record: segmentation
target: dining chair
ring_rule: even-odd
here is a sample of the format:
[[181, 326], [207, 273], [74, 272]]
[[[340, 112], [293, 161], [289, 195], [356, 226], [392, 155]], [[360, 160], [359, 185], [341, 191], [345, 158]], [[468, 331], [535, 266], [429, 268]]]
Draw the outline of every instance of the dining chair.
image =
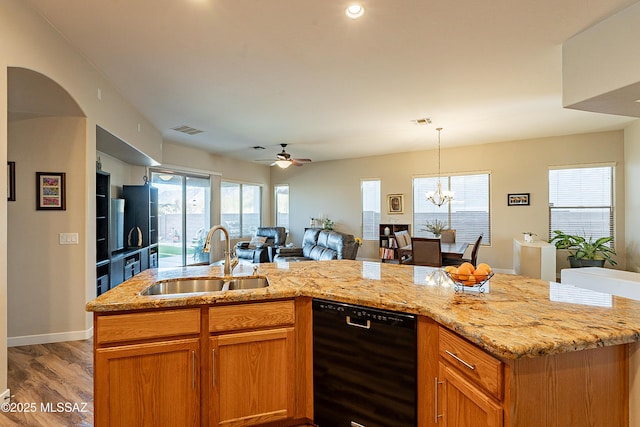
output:
[[456, 239], [456, 230], [454, 229], [446, 229], [448, 230], [443, 230], [441, 233], [441, 239], [442, 243], [455, 243]]
[[479, 248], [483, 237], [483, 233], [481, 233], [473, 245], [470, 258], [444, 258], [442, 261], [443, 265], [447, 266], [451, 265], [458, 266], [465, 262], [468, 262], [475, 266], [477, 265], [477, 260]]
[[441, 267], [442, 263], [441, 240], [438, 238], [428, 238], [412, 237], [411, 241], [412, 247], [412, 264], [414, 265], [436, 267]]

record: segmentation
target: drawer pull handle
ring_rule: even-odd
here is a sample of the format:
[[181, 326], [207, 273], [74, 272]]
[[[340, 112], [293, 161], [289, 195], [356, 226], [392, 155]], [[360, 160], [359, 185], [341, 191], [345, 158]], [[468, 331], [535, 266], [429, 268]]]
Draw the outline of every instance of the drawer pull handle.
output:
[[370, 320], [366, 320], [366, 324], [365, 325], [352, 322], [350, 316], [346, 316], [346, 323], [347, 325], [357, 327], [366, 329], [370, 329], [371, 325], [371, 324]]
[[212, 349], [212, 386], [215, 387], [216, 385], [215, 366], [215, 349]]
[[445, 350], [445, 352], [456, 360], [461, 363], [468, 368], [472, 370], [475, 370], [475, 365], [470, 364], [459, 357], [454, 353], [450, 352], [449, 350]]
[[195, 351], [192, 350], [191, 354], [192, 370], [191, 368], [192, 385], [192, 389], [195, 389]]
[[438, 422], [438, 418], [442, 418], [443, 416], [442, 414], [438, 414], [438, 386], [439, 384], [443, 384], [443, 382], [439, 382], [437, 377], [435, 377], [435, 382], [434, 387], [435, 391], [434, 396], [435, 394], [434, 415], [434, 423], [437, 424]]

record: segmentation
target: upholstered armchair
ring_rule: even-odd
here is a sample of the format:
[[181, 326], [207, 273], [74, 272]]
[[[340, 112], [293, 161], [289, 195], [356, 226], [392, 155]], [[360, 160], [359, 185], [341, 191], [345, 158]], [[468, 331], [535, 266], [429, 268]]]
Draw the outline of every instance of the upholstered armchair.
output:
[[238, 242], [236, 245], [236, 254], [239, 259], [248, 260], [253, 263], [258, 263], [269, 262], [269, 247], [275, 247], [284, 246], [286, 241], [287, 235], [285, 227], [258, 227], [254, 236], [250, 242]]

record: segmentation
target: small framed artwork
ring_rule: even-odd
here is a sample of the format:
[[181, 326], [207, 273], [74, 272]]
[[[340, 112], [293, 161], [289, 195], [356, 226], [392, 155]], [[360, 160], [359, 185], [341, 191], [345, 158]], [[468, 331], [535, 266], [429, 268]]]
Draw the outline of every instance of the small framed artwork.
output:
[[15, 178], [15, 162], [9, 160], [8, 164], [7, 189], [8, 201], [16, 201], [16, 194], [15, 185], [16, 187]]
[[512, 194], [508, 194], [508, 206], [519, 206], [530, 205], [530, 193], [516, 193]]
[[65, 173], [51, 172], [36, 172], [36, 210], [66, 210], [65, 195]]
[[402, 194], [390, 194], [387, 196], [388, 210], [388, 214], [404, 214], [404, 200]]

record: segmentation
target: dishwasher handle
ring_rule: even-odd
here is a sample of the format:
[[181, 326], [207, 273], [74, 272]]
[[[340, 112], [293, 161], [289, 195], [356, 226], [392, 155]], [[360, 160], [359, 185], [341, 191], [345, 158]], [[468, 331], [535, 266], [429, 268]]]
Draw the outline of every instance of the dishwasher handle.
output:
[[350, 326], [357, 327], [365, 329], [370, 329], [371, 327], [371, 320], [367, 319], [365, 324], [356, 323], [351, 320], [351, 316], [347, 315], [346, 318], [346, 324]]

